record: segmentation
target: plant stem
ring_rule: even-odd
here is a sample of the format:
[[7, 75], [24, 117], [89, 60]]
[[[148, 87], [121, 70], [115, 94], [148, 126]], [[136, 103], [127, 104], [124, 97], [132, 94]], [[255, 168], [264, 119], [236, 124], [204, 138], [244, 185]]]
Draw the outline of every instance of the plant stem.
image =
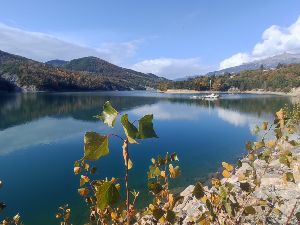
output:
[[126, 198], [127, 214], [127, 225], [130, 225], [130, 199], [129, 186], [128, 182], [129, 184], [128, 171], [129, 173], [128, 165], [129, 159], [128, 144], [128, 140], [126, 137], [125, 144], [126, 144], [125, 151], [126, 156], [125, 161], [126, 159], [125, 168], [125, 178], [126, 194]]

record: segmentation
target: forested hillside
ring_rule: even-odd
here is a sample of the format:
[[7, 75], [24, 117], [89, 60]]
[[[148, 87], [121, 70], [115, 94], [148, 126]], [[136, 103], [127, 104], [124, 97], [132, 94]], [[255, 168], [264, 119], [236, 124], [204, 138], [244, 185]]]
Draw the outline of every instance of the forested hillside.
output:
[[244, 71], [234, 74], [227, 73], [223, 75], [219, 76], [202, 76], [190, 79], [185, 81], [167, 82], [162, 82], [159, 87], [161, 90], [172, 89], [190, 89], [203, 91], [210, 90], [209, 81], [212, 80], [212, 90], [217, 91], [227, 91], [231, 88], [235, 88], [241, 91], [249, 91], [255, 89], [262, 89], [266, 91], [280, 91], [289, 92], [293, 88], [300, 86], [300, 64], [295, 64], [291, 65], [278, 65], [276, 69], [263, 70], [263, 69]]
[[[0, 51], [0, 90], [9, 91], [59, 91], [92, 90], [142, 90], [149, 87], [156, 88], [161, 78], [155, 76], [149, 75], [118, 67], [114, 65], [104, 61], [102, 73], [101, 71], [101, 64], [97, 64], [94, 66], [89, 64], [85, 67], [83, 63], [78, 62], [79, 71], [76, 71], [76, 62], [66, 64], [71, 68], [65, 68], [61, 66], [55, 66], [46, 64]], [[97, 70], [85, 70], [85, 68], [93, 68], [97, 68]], [[107, 67], [108, 63], [110, 66], [108, 70]], [[87, 57], [88, 60], [91, 57]], [[101, 61], [99, 58], [97, 61]]]

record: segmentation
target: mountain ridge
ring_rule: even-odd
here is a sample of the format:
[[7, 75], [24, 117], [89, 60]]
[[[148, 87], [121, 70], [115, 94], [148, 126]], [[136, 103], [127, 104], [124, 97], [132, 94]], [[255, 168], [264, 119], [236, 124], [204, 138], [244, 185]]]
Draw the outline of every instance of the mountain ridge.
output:
[[209, 76], [214, 75], [222, 75], [226, 73], [238, 73], [242, 71], [249, 70], [258, 70], [262, 65], [264, 69], [271, 69], [276, 68], [278, 64], [283, 64], [287, 65], [292, 64], [300, 64], [300, 54], [296, 54], [288, 53], [284, 53], [258, 60], [255, 60], [251, 62], [242, 64], [238, 66], [231, 67], [216, 71], [213, 71], [205, 74]]
[[[106, 66], [100, 74], [99, 65], [93, 65], [99, 70], [88, 69], [84, 68], [84, 62], [82, 65], [70, 64], [70, 62], [59, 60], [54, 60], [44, 63], [36, 61], [20, 56], [11, 54], [0, 50], [0, 91], [56, 91], [99, 90], [144, 90], [150, 88], [156, 88], [159, 82], [167, 79], [152, 75], [142, 73], [128, 69], [119, 67], [104, 60], [94, 57], [92, 59], [102, 63]], [[84, 59], [91, 59], [91, 57], [83, 57], [85, 58], [75, 59], [80, 62]]]

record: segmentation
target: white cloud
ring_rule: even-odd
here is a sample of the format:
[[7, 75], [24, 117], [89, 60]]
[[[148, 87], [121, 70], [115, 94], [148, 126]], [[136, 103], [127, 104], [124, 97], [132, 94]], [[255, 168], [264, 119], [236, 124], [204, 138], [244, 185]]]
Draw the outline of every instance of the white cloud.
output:
[[228, 67], [240, 65], [247, 62], [269, 57], [287, 52], [292, 53], [300, 53], [300, 15], [294, 24], [288, 27], [282, 27], [274, 25], [268, 28], [263, 32], [262, 36], [262, 40], [255, 45], [251, 53], [247, 54], [248, 53], [238, 53], [234, 55], [227, 59], [223, 60], [220, 64], [220, 69], [228, 68]]
[[138, 71], [146, 73], [152, 73], [160, 76], [164, 76], [171, 79], [188, 76], [190, 76], [202, 74], [209, 71], [211, 69], [210, 68], [201, 64], [201, 60], [198, 58], [186, 58], [182, 59], [170, 58], [158, 58], [156, 59], [150, 59], [139, 62], [133, 65], [131, 68]]
[[44, 33], [28, 31], [18, 28], [13, 27], [0, 23], [0, 50], [6, 51], [10, 53], [16, 54], [40, 61], [47, 61], [53, 59], [59, 59], [68, 60], [88, 56], [96, 56], [105, 59], [114, 63], [122, 63], [126, 59], [134, 55], [138, 45], [138, 41], [115, 43], [100, 43], [98, 48], [94, 48], [87, 46], [85, 46], [58, 38], [55, 36]]
[[246, 53], [238, 53], [224, 60], [220, 63], [220, 69], [223, 69], [240, 65], [244, 63], [246, 63], [250, 61], [251, 60], [249, 55]]
[[153, 114], [156, 120], [176, 120], [180, 119], [191, 120], [197, 120], [201, 118], [201, 114], [203, 114], [205, 110], [204, 109], [197, 106], [190, 106], [187, 113], [186, 109], [186, 105], [179, 104], [173, 103], [168, 103], [164, 102], [163, 104], [147, 105], [131, 110], [130, 112], [139, 117], [149, 113]]
[[[0, 131], [0, 143], [5, 143], [0, 150], [0, 156], [8, 154], [18, 150], [27, 149], [33, 146], [38, 145], [48, 144], [67, 138], [73, 137], [77, 135], [81, 135], [87, 130], [95, 130], [99, 125], [98, 123], [90, 122], [79, 121], [72, 118], [61, 119], [45, 117], [41, 119], [27, 123], [5, 129], [5, 130]], [[104, 125], [101, 129], [106, 129]]]

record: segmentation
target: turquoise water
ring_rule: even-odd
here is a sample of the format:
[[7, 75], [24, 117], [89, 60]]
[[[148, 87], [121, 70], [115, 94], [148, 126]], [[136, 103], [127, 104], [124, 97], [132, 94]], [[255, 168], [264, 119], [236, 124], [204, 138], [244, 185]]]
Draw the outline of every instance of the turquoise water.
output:
[[[223, 95], [222, 99], [212, 102], [189, 99], [189, 95], [169, 95], [150, 92], [135, 92], [108, 92], [74, 93], [0, 94], [0, 179], [5, 183], [0, 192], [0, 201], [4, 201], [8, 207], [0, 214], [0, 218], [20, 212], [25, 224], [36, 225], [58, 224], [54, 217], [58, 206], [68, 203], [71, 207], [73, 224], [82, 224], [86, 215], [85, 203], [77, 193], [80, 179], [73, 174], [73, 165], [74, 161], [81, 158], [83, 153], [83, 136], [85, 131], [96, 131], [102, 133], [113, 132], [92, 116], [99, 113], [104, 102], [108, 100], [122, 113], [128, 113], [131, 120], [135, 120], [145, 114], [153, 113], [155, 128], [159, 138], [143, 141], [138, 145], [130, 146], [131, 155], [134, 166], [130, 173], [131, 178], [130, 182], [134, 189], [145, 192], [138, 201], [139, 208], [151, 198], [145, 191], [147, 180], [146, 173], [152, 157], [157, 155], [175, 151], [179, 156], [182, 175], [174, 185], [174, 191], [178, 191], [188, 185], [204, 179], [219, 169], [221, 161], [234, 162], [244, 153], [244, 145], [246, 141], [256, 139], [251, 131], [257, 123], [267, 120], [271, 120], [274, 112], [286, 104], [292, 104], [292, 99], [285, 97], [249, 95]], [[120, 147], [122, 143], [117, 139], [112, 139], [110, 145], [110, 155], [99, 160], [96, 164], [98, 169], [95, 177], [123, 177], [123, 163], [122, 152]], [[121, 134], [121, 127], [117, 126], [114, 132]]]

